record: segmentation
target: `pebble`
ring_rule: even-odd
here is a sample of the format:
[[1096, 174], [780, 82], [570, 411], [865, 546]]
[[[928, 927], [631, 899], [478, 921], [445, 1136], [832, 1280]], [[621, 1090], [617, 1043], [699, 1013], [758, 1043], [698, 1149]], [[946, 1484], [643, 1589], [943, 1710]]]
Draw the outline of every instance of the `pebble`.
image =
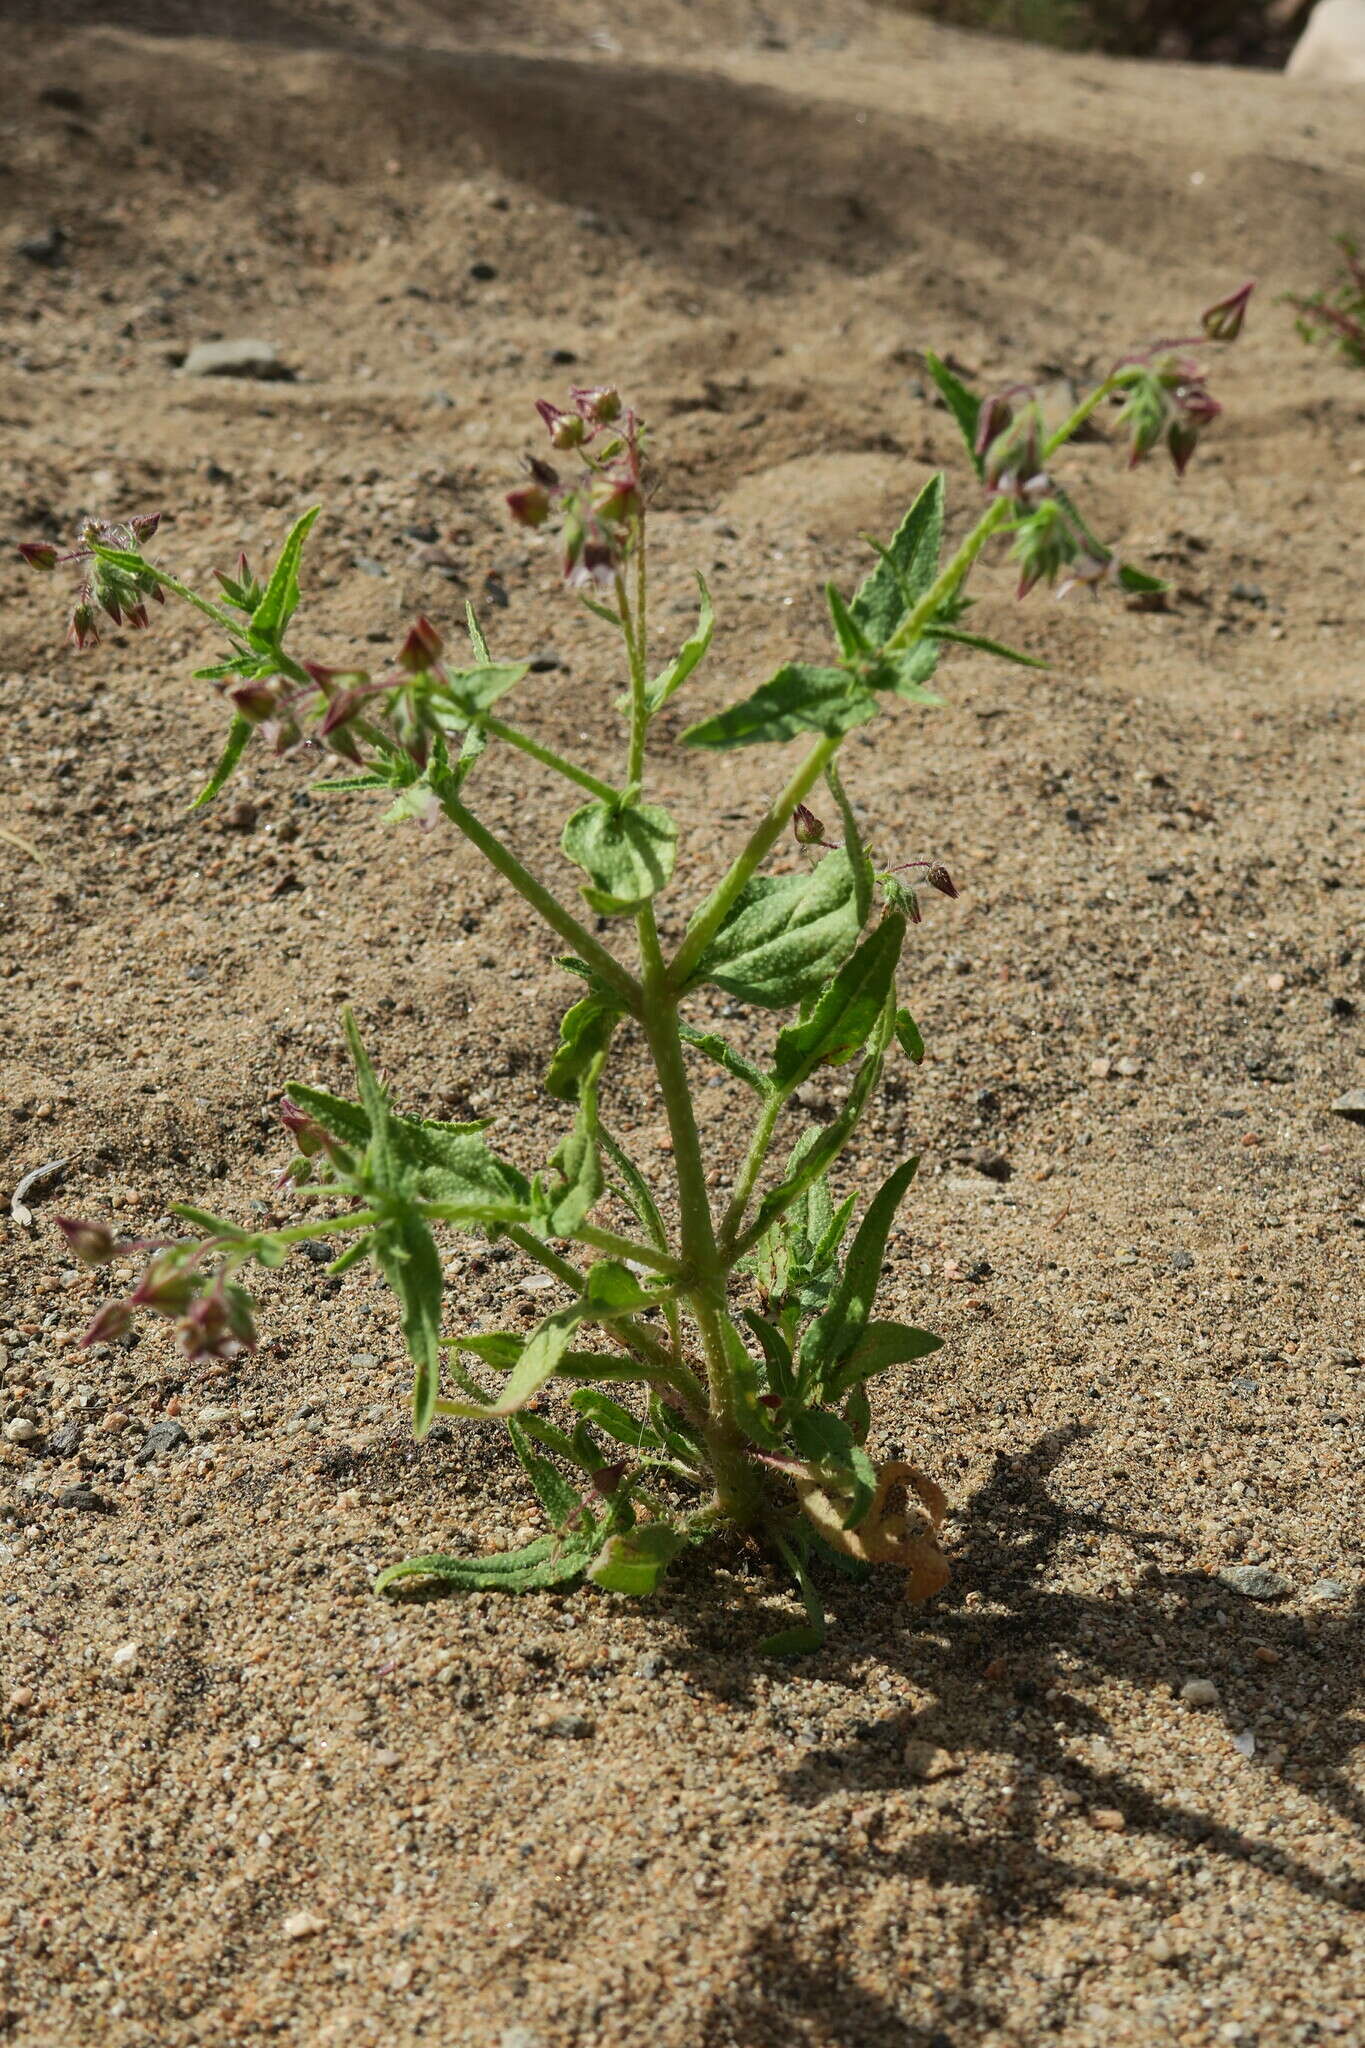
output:
[[908, 1774], [914, 1782], [931, 1783], [959, 1773], [963, 1767], [951, 1753], [930, 1741], [920, 1738], [910, 1738], [904, 1746], [903, 1759]]
[[540, 1732], [545, 1735], [570, 1739], [580, 1739], [592, 1736], [596, 1724], [590, 1716], [580, 1713], [569, 1713], [545, 1718], [540, 1725]]
[[135, 1466], [144, 1466], [157, 1458], [188, 1446], [191, 1440], [183, 1426], [173, 1418], [169, 1417], [153, 1424], [148, 1430], [141, 1445], [134, 1454], [132, 1461]]
[[358, 1352], [349, 1356], [348, 1363], [353, 1369], [368, 1370], [376, 1369], [380, 1363], [379, 1357], [375, 1354], [368, 1352]]
[[29, 1417], [17, 1416], [6, 1423], [4, 1429], [4, 1436], [9, 1443], [20, 1446], [31, 1446], [41, 1441], [41, 1430]]
[[78, 1450], [84, 1431], [83, 1424], [78, 1420], [72, 1420], [53, 1433], [49, 1439], [49, 1447], [56, 1456], [64, 1458], [72, 1456]]
[[287, 1915], [281, 1923], [282, 1932], [289, 1941], [296, 1941], [315, 1936], [325, 1931], [326, 1923], [316, 1915], [306, 1910], [300, 1910]]
[[1192, 1270], [1196, 1262], [1192, 1253], [1182, 1248], [1173, 1252], [1169, 1264], [1169, 1271], [1174, 1272], [1180, 1272]]
[[499, 2041], [499, 2048], [544, 2048], [541, 2039], [530, 2028], [523, 2025], [514, 2025], [503, 2028]]
[[637, 1660], [634, 1668], [637, 1675], [650, 1680], [659, 1678], [667, 1668], [665, 1659], [659, 1652], [648, 1652], [641, 1655]]
[[1205, 1678], [1190, 1678], [1181, 1686], [1180, 1695], [1181, 1700], [1188, 1705], [1198, 1707], [1210, 1707], [1218, 1705], [1220, 1697], [1218, 1687], [1212, 1680]]
[[1331, 1104], [1331, 1112], [1335, 1115], [1359, 1124], [1365, 1124], [1365, 1088], [1357, 1088], [1348, 1091]]
[[67, 241], [65, 231], [58, 225], [53, 224], [33, 235], [24, 238], [18, 244], [18, 253], [32, 262], [48, 267], [54, 267], [62, 261]]
[[1089, 1816], [1092, 1826], [1103, 1831], [1119, 1833], [1126, 1829], [1126, 1817], [1120, 1810], [1112, 1808], [1098, 1808], [1092, 1810]]
[[111, 1503], [104, 1497], [86, 1486], [74, 1485], [64, 1489], [57, 1496], [58, 1507], [91, 1513], [113, 1513]]
[[256, 339], [239, 339], [198, 343], [190, 348], [181, 367], [182, 374], [191, 377], [229, 376], [269, 380], [292, 378], [294, 373], [283, 365], [273, 344]]
[[1329, 1577], [1318, 1581], [1308, 1589], [1307, 1597], [1311, 1601], [1327, 1604], [1336, 1604], [1345, 1602], [1349, 1597], [1348, 1589], [1343, 1582]]
[[134, 1675], [140, 1667], [140, 1647], [138, 1643], [130, 1640], [116, 1647], [111, 1654], [110, 1663], [115, 1673], [127, 1677]]
[[1292, 1582], [1267, 1567], [1254, 1565], [1223, 1567], [1216, 1575], [1219, 1582], [1245, 1597], [1256, 1601], [1274, 1601], [1282, 1598], [1292, 1590]]

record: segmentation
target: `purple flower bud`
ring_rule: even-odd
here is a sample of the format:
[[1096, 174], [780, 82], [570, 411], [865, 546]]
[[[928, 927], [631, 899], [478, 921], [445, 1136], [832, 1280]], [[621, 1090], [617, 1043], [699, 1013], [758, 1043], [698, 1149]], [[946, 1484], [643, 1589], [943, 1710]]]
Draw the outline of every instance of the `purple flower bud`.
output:
[[409, 631], [398, 656], [399, 664], [411, 674], [425, 675], [440, 658], [444, 644], [440, 633], [423, 614]]
[[255, 1348], [257, 1336], [249, 1298], [242, 1289], [224, 1281], [221, 1275], [215, 1286], [195, 1299], [177, 1325], [176, 1340], [187, 1357], [192, 1360], [208, 1358], [231, 1359], [242, 1350]]
[[533, 480], [549, 490], [557, 489], [560, 484], [559, 473], [551, 464], [534, 455], [527, 455], [526, 460], [528, 470]]
[[54, 1219], [73, 1254], [84, 1264], [92, 1267], [104, 1265], [117, 1256], [122, 1247], [109, 1225], [71, 1217], [59, 1216]]
[[100, 637], [94, 609], [84, 593], [77, 601], [71, 612], [68, 630], [68, 640], [80, 651], [99, 643]]
[[960, 893], [945, 867], [938, 862], [927, 867], [924, 876], [925, 883], [950, 898], [957, 898]]
[[977, 429], [974, 444], [974, 451], [979, 457], [983, 457], [992, 444], [1012, 423], [1014, 416], [1013, 407], [1005, 396], [997, 394], [989, 397], [982, 402], [978, 415]]
[[139, 601], [126, 610], [125, 623], [131, 630], [139, 630], [149, 628], [149, 616], [145, 603]]
[[265, 679], [245, 679], [228, 687], [226, 693], [235, 710], [253, 725], [260, 725], [276, 714], [280, 706], [284, 686], [281, 678]]
[[25, 543], [18, 546], [18, 551], [30, 568], [43, 573], [48, 573], [54, 570], [59, 559], [57, 547], [47, 543]]
[[826, 843], [826, 826], [805, 804], [797, 803], [792, 816], [793, 833], [798, 844], [803, 846], [822, 845]]
[[548, 489], [540, 484], [531, 484], [507, 494], [506, 501], [514, 520], [522, 526], [534, 529], [544, 525], [551, 513], [551, 501]]
[[1210, 339], [1221, 342], [1231, 342], [1237, 339], [1243, 328], [1249, 301], [1255, 286], [1255, 280], [1250, 280], [1236, 290], [1207, 308], [1200, 317], [1203, 331]]
[[622, 410], [622, 402], [619, 390], [612, 386], [599, 387], [574, 387], [570, 394], [581, 418], [590, 425], [597, 426], [607, 425], [619, 418]]
[[916, 891], [908, 888], [904, 892], [904, 907], [909, 922], [916, 925], [922, 923], [922, 912]]
[[1003, 496], [1018, 497], [1026, 485], [1043, 472], [1043, 431], [1041, 415], [1036, 403], [1030, 401], [989, 444], [983, 452], [983, 479], [988, 489]]
[[1197, 448], [1199, 436], [1198, 428], [1192, 423], [1177, 417], [1170, 422], [1166, 437], [1166, 446], [1178, 478], [1183, 476]]
[[612, 590], [620, 563], [618, 552], [608, 541], [598, 539], [584, 540], [576, 554], [566, 555], [565, 580], [571, 588], [596, 588], [605, 592]]
[[330, 1138], [323, 1126], [301, 1109], [290, 1098], [284, 1098], [279, 1104], [277, 1113], [281, 1122], [291, 1137], [299, 1153], [305, 1158], [311, 1158], [320, 1151], [327, 1151], [330, 1146]]
[[552, 446], [562, 451], [581, 446], [586, 438], [586, 426], [582, 417], [564, 411], [546, 400], [538, 400], [536, 408], [548, 430]]
[[160, 525], [162, 514], [158, 513], [151, 515], [138, 515], [130, 519], [129, 525], [132, 536], [139, 543], [143, 543], [152, 538]]
[[590, 1475], [590, 1485], [592, 1490], [603, 1497], [609, 1498], [615, 1493], [629, 1465], [629, 1460], [622, 1460], [601, 1466]]
[[79, 1341], [84, 1348], [101, 1343], [113, 1342], [126, 1333], [133, 1323], [132, 1305], [124, 1299], [103, 1304]]

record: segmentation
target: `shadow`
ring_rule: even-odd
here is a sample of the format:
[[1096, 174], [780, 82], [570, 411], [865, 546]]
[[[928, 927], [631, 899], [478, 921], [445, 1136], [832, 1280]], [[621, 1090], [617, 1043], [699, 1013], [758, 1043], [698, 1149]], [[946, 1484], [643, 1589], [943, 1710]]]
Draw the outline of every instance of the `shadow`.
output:
[[[1297, 1739], [1294, 1761], [1262, 1736], [1247, 1767], [1284, 1778], [1359, 1829], [1365, 1805], [1345, 1774], [1351, 1756], [1365, 1741], [1362, 1603], [1302, 1616], [1250, 1601], [1200, 1573], [1155, 1563], [1152, 1553], [1172, 1540], [1063, 1504], [1049, 1488], [1051, 1474], [1086, 1430], [1076, 1426], [1047, 1434], [1024, 1456], [1003, 1457], [959, 1517], [952, 1587], [906, 1625], [889, 1623], [884, 1588], [824, 1589], [840, 1625], [823, 1651], [800, 1670], [862, 1695], [871, 1654], [928, 1702], [847, 1724], [839, 1742], [809, 1747], [779, 1780], [795, 1816], [851, 1794], [912, 1793], [916, 1830], [909, 1842], [848, 1844], [838, 1871], [843, 1896], [874, 1885], [950, 1887], [958, 1916], [951, 1934], [953, 1983], [929, 2032], [917, 2032], [893, 2006], [858, 1983], [835, 1950], [816, 1967], [793, 1951], [793, 1923], [809, 1941], [813, 1898], [794, 1859], [788, 1897], [777, 1899], [701, 2035], [706, 2048], [760, 2048], [805, 2037], [829, 2048], [869, 2048], [877, 2042], [944, 2048], [1008, 2023], [991, 1999], [1001, 1940], [1018, 1926], [1057, 1914], [1076, 1891], [1147, 1895], [1149, 1877], [1128, 1884], [1109, 1867], [1046, 1846], [1058, 1789], [1074, 1811], [1119, 1815], [1126, 1835], [1155, 1837], [1168, 1857], [1253, 1867], [1293, 1887], [1303, 1898], [1349, 1911], [1365, 1909], [1365, 1883], [1349, 1872], [1326, 1870], [1183, 1799], [1153, 1791], [1119, 1761], [1085, 1755], [1112, 1732], [1103, 1714], [1074, 1694], [1077, 1679], [1114, 1678], [1143, 1691], [1195, 1674], [1216, 1676], [1225, 1704], [1203, 1711], [1222, 1716], [1230, 1745], [1265, 1698], [1269, 1670], [1312, 1701], [1314, 1734]], [[960, 1776], [913, 1784], [903, 1756], [911, 1737], [963, 1759], [1006, 1760], [1012, 1795], [986, 1811], [959, 1803]], [[1098, 1533], [1125, 1538], [1142, 1560], [1136, 1585], [1083, 1594], [1064, 1590], [1059, 1550], [1071, 1538]], [[695, 1626], [690, 1682], [757, 1703], [757, 1659], [716, 1662], [714, 1617], [692, 1599], [676, 1603], [670, 1621]]]

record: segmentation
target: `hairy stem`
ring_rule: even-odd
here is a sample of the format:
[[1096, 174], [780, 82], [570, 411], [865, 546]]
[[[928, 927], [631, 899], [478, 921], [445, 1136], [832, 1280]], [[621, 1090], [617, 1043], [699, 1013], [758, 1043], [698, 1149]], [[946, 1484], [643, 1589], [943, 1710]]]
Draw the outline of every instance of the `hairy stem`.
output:
[[615, 803], [619, 798], [619, 791], [518, 728], [499, 719], [486, 716], [480, 722], [490, 737], [504, 741], [604, 802]]

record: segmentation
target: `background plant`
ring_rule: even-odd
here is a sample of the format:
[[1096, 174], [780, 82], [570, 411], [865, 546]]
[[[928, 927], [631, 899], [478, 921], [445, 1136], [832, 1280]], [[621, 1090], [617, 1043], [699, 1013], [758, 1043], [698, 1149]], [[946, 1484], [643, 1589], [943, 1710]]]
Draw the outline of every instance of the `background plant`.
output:
[[1342, 261], [1333, 282], [1308, 296], [1289, 295], [1287, 301], [1299, 312], [1298, 330], [1306, 341], [1331, 343], [1353, 366], [1365, 366], [1365, 266], [1357, 242], [1347, 235], [1336, 238]]
[[[296, 1149], [283, 1178], [331, 1213], [257, 1232], [182, 1205], [191, 1236], [165, 1245], [121, 1241], [102, 1223], [62, 1219], [71, 1248], [91, 1265], [151, 1253], [133, 1292], [101, 1308], [85, 1341], [116, 1337], [141, 1310], [169, 1320], [190, 1359], [234, 1357], [257, 1341], [245, 1268], [278, 1265], [308, 1239], [351, 1237], [333, 1272], [370, 1258], [394, 1293], [413, 1373], [413, 1422], [420, 1436], [439, 1415], [502, 1419], [545, 1509], [548, 1533], [504, 1556], [417, 1556], [380, 1574], [379, 1590], [415, 1579], [518, 1590], [587, 1577], [615, 1593], [649, 1593], [681, 1549], [723, 1526], [753, 1532], [793, 1573], [808, 1619], [766, 1645], [790, 1653], [819, 1643], [824, 1619], [810, 1569], [821, 1558], [857, 1573], [895, 1563], [916, 1600], [944, 1584], [943, 1493], [910, 1463], [873, 1464], [867, 1450], [870, 1381], [939, 1347], [938, 1337], [874, 1314], [887, 1238], [917, 1162], [897, 1165], [854, 1226], [854, 1197], [836, 1201], [830, 1173], [869, 1108], [889, 1057], [924, 1055], [897, 981], [921, 886], [956, 895], [945, 868], [927, 855], [888, 864], [865, 842], [837, 766], [846, 734], [902, 704], [924, 708], [939, 660], [956, 645], [1034, 667], [1037, 662], [969, 629], [968, 577], [991, 541], [1008, 542], [1022, 598], [1039, 583], [1160, 589], [1096, 537], [1051, 465], [1101, 405], [1114, 404], [1134, 464], [1162, 446], [1180, 474], [1217, 410], [1190, 342], [1164, 342], [1118, 363], [1054, 433], [1026, 386], [981, 398], [935, 356], [928, 368], [965, 438], [984, 497], [978, 519], [944, 561], [944, 477], [930, 478], [853, 596], [826, 589], [834, 646], [825, 662], [788, 662], [749, 696], [688, 728], [681, 743], [713, 752], [805, 738], [806, 751], [667, 957], [654, 910], [675, 871], [677, 827], [646, 790], [652, 724], [708, 654], [714, 613], [702, 578], [695, 631], [659, 670], [650, 661], [645, 430], [613, 388], [574, 391], [569, 407], [539, 405], [550, 448], [508, 502], [519, 523], [559, 534], [564, 580], [613, 637], [623, 668], [624, 757], [614, 766], [573, 762], [501, 715], [530, 663], [495, 659], [469, 610], [469, 660], [457, 664], [428, 620], [416, 622], [387, 675], [322, 667], [294, 654], [300, 563], [316, 508], [297, 521], [265, 583], [244, 562], [207, 597], [148, 555], [157, 519], [87, 523], [69, 555], [42, 541], [21, 550], [39, 572], [78, 571], [69, 636], [87, 648], [104, 618], [139, 629], [169, 596], [191, 604], [227, 636], [225, 657], [202, 671], [232, 708], [225, 749], [197, 802], [213, 800], [250, 744], [331, 757], [323, 791], [385, 791], [392, 821], [451, 822], [562, 939], [581, 992], [562, 1018], [544, 1088], [569, 1122], [550, 1158], [529, 1175], [491, 1146], [488, 1120], [454, 1124], [404, 1115], [390, 1100], [347, 1013], [357, 1097], [291, 1083], [280, 1115]], [[609, 946], [469, 807], [470, 784], [491, 744], [520, 749], [574, 788], [560, 843], [588, 909], [634, 946]], [[446, 1331], [439, 1230], [501, 1236], [562, 1284], [563, 1298], [531, 1333]], [[606, 1120], [607, 1067], [628, 1019], [645, 1041], [668, 1119], [675, 1186], [654, 1190]], [[692, 1097], [696, 1064], [716, 1064], [752, 1096], [753, 1134], [733, 1186], [713, 1206]], [[689, 997], [705, 985], [783, 1020], [763, 1061], [688, 1020]], [[802, 1085], [821, 1067], [849, 1072], [837, 1114], [791, 1141], [783, 1130]], [[1234, 340], [1246, 312], [1248, 285], [1205, 313], [1202, 339]], [[552, 1379], [568, 1389], [572, 1423], [563, 1428], [536, 1405]], [[802, 854], [784, 873], [764, 869], [789, 832]]]

